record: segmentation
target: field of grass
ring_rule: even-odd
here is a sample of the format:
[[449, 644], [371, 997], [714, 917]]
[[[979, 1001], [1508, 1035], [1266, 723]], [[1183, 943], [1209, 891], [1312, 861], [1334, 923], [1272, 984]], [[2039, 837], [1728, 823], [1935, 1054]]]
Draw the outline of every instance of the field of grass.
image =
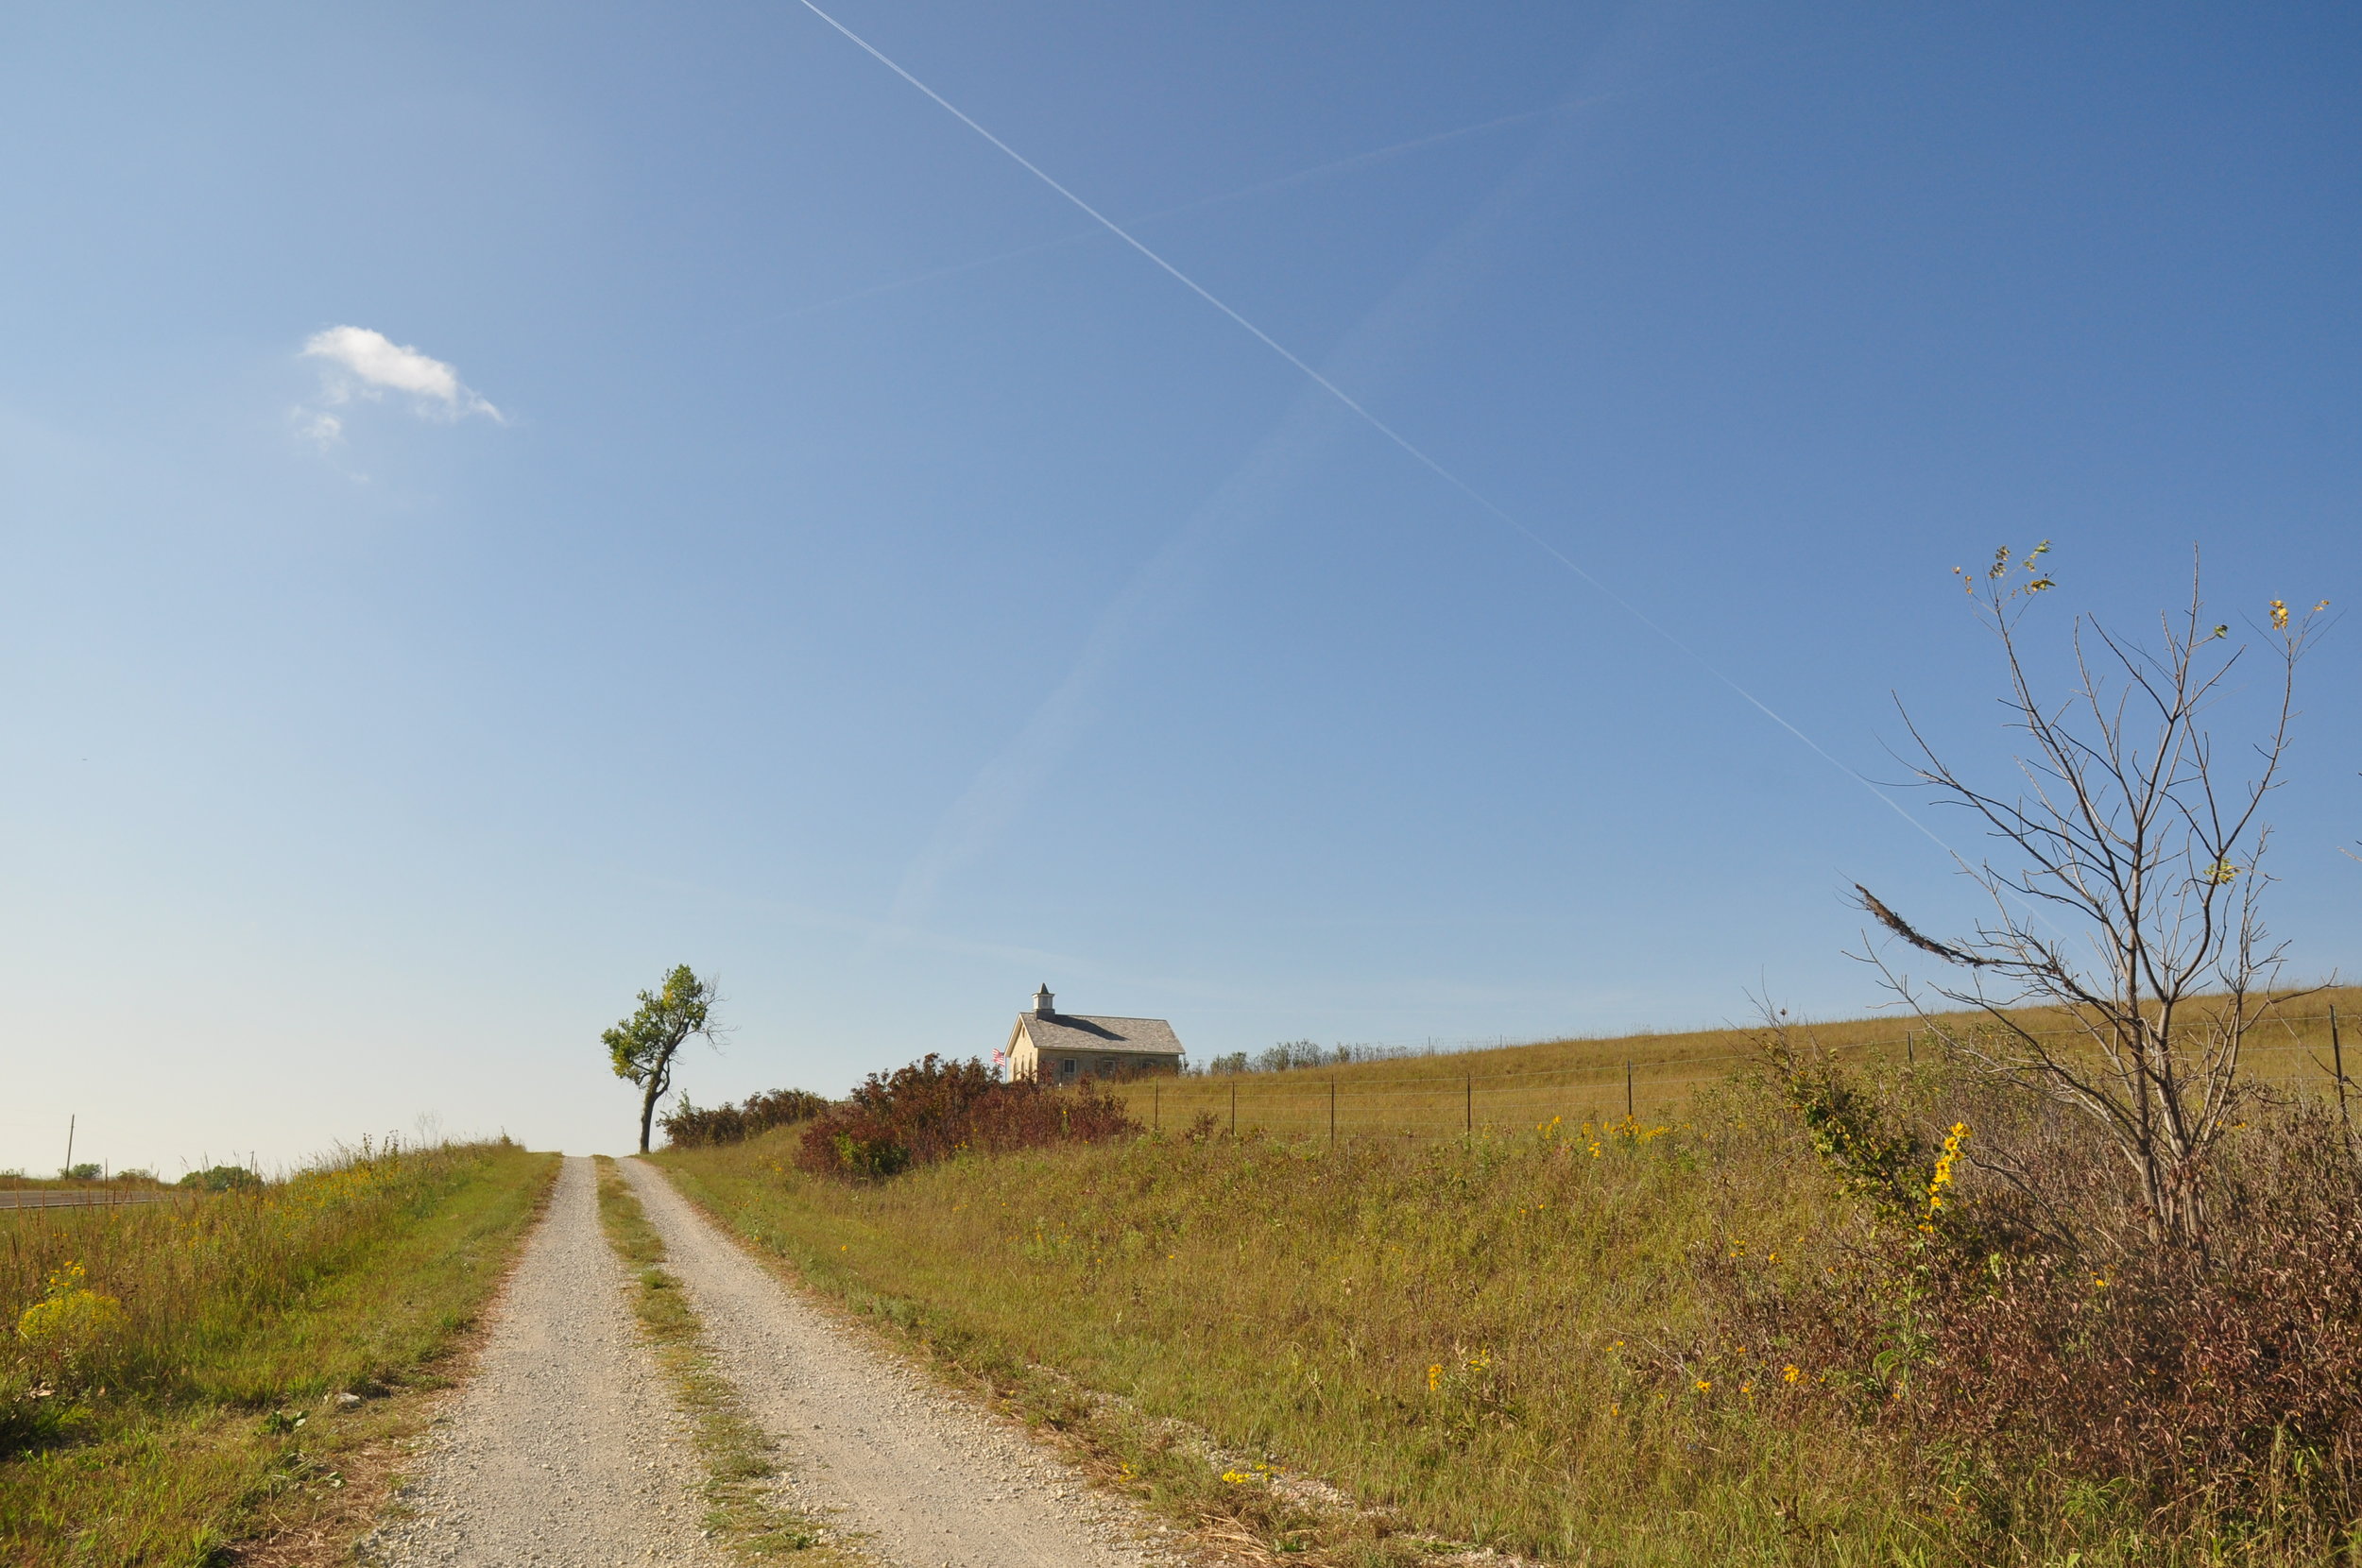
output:
[[[1326, 1069], [1121, 1085], [1145, 1122], [1155, 1095], [1162, 1127], [1138, 1140], [943, 1162], [880, 1183], [846, 1183], [797, 1171], [793, 1128], [734, 1146], [666, 1151], [656, 1158], [688, 1195], [785, 1268], [1054, 1434], [1104, 1477], [1207, 1533], [1278, 1559], [1370, 1564], [1412, 1561], [1457, 1542], [1566, 1562], [1911, 1564], [2280, 1561], [2272, 1547], [2200, 1531], [2163, 1537], [2111, 1488], [2044, 1474], [1970, 1484], [1949, 1454], [1901, 1443], [1864, 1411], [1861, 1369], [1795, 1364], [1807, 1356], [1732, 1338], [1734, 1293], [1799, 1298], [1860, 1271], [1875, 1250], [1866, 1207], [1844, 1200], [1773, 1093], [1739, 1080], [1741, 1033], [1582, 1041], [1335, 1068], [1376, 1109], [1327, 1135]], [[1908, 1065], [1894, 1026], [1874, 1021], [1814, 1030], [1840, 1056], [1926, 1086], [1940, 1068]], [[2351, 992], [2301, 1010], [2324, 1021], [2259, 1060], [2327, 1056], [2326, 1008], [2358, 999]], [[1623, 1118], [1623, 1062], [1657, 1065], [1660, 1092]], [[1580, 1087], [1607, 1068], [1616, 1093], [1513, 1096], [1509, 1083]], [[1228, 1134], [1228, 1095], [1240, 1091], [1240, 1136]], [[1306, 1477], [1342, 1489], [1343, 1508]]]
[[[1453, 1542], [1594, 1563], [1962, 1561], [1902, 1493], [1891, 1459], [1821, 1393], [1815, 1375], [1718, 1339], [1692, 1276], [1701, 1256], [1742, 1253], [1774, 1273], [1811, 1270], [1843, 1227], [1823, 1179], [1787, 1138], [1718, 1101], [1710, 1124], [1584, 1134], [1562, 1125], [1459, 1140], [1147, 1139], [1040, 1154], [954, 1160], [880, 1185], [853, 1185], [796, 1174], [780, 1133], [742, 1146], [658, 1156], [688, 1194], [799, 1274], [921, 1342], [932, 1355], [1090, 1448], [1110, 1478], [1202, 1528], [1309, 1560], [1401, 1562]], [[1302, 1471], [1344, 1489], [1363, 1510], [1326, 1509], [1290, 1479]], [[1215, 1440], [1210, 1457], [1158, 1423], [1175, 1417]]]
[[27, 1568], [124, 1568], [227, 1562], [238, 1542], [264, 1542], [262, 1560], [324, 1560], [361, 1523], [364, 1482], [383, 1476], [399, 1440], [423, 1423], [424, 1397], [501, 1277], [556, 1170], [556, 1160], [503, 1143], [342, 1153], [285, 1181], [225, 1193], [177, 1192], [169, 1201], [123, 1207], [0, 1213], [0, 1307], [12, 1333], [0, 1341], [0, 1561]]
[[[1368, 1135], [1452, 1136], [1475, 1130], [1515, 1131], [1557, 1117], [1567, 1123], [1680, 1115], [1697, 1091], [1719, 1084], [1750, 1057], [1752, 1030], [1730, 1030], [1557, 1040], [1478, 1050], [1280, 1071], [1141, 1080], [1112, 1086], [1138, 1121], [1168, 1133], [1185, 1131], [1200, 1116], [1211, 1116], [1217, 1129], [1330, 1136]], [[2341, 1019], [2349, 1080], [2362, 1077], [2362, 988], [2338, 988], [2305, 997], [2291, 1005], [2287, 1028], [2275, 1027], [2250, 1041], [2248, 1070], [2262, 1082], [2317, 1094], [2333, 1087], [2331, 1014]], [[1903, 1065], [1926, 1050], [1926, 1031], [1914, 1020], [1882, 1016], [1813, 1025], [1815, 1039], [1851, 1064]], [[2019, 1014], [2030, 1029], [2057, 1030], [2061, 1022], [2038, 1009]]]

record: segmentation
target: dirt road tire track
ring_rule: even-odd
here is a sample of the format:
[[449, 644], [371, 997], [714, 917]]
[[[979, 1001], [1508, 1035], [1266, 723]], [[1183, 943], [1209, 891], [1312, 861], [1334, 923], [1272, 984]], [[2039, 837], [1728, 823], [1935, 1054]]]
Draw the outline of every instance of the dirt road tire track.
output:
[[705, 1322], [707, 1338], [752, 1417], [779, 1441], [795, 1484], [795, 1507], [861, 1536], [867, 1549], [897, 1568], [1161, 1568], [1174, 1559], [1155, 1544], [1160, 1527], [1126, 1501], [1090, 1489], [1080, 1475], [1012, 1425], [867, 1345], [780, 1282], [684, 1200], [653, 1166], [627, 1160], [621, 1167], [668, 1249], [668, 1270], [680, 1278]]
[[628, 1279], [599, 1230], [590, 1161], [566, 1159], [545, 1215], [528, 1239], [513, 1278], [494, 1313], [475, 1376], [437, 1422], [411, 1482], [401, 1488], [392, 1516], [360, 1545], [357, 1560], [373, 1568], [621, 1568], [647, 1563], [675, 1568], [724, 1568], [727, 1559], [702, 1537], [701, 1466], [663, 1378], [627, 1310]]

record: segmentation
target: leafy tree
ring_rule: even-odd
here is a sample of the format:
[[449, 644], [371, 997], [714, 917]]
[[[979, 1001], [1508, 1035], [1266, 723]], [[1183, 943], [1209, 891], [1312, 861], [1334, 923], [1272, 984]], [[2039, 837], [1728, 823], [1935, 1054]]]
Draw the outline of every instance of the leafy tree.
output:
[[216, 1165], [201, 1170], [191, 1171], [180, 1179], [179, 1185], [213, 1192], [220, 1192], [258, 1185], [261, 1179], [253, 1172], [238, 1165]]
[[724, 1031], [712, 1016], [712, 1007], [721, 1000], [714, 980], [700, 980], [687, 964], [673, 967], [657, 992], [641, 991], [637, 1012], [602, 1034], [615, 1074], [640, 1087], [642, 1093], [638, 1151], [649, 1152], [651, 1129], [658, 1103], [670, 1089], [676, 1053], [688, 1039], [698, 1036], [716, 1044]]

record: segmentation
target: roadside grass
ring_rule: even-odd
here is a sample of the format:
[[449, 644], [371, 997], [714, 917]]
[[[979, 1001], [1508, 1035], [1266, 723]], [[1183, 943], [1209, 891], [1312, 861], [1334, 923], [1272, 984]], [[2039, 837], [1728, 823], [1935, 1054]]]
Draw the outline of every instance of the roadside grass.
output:
[[501, 1280], [556, 1169], [555, 1159], [503, 1143], [343, 1151], [285, 1181], [221, 1193], [179, 1192], [167, 1202], [0, 1213], [0, 1562], [49, 1568], [163, 1568], [252, 1560], [328, 1560], [365, 1527], [368, 1505], [404, 1439], [429, 1419], [427, 1392], [448, 1381], [448, 1358]]
[[1715, 1338], [1713, 1312], [1692, 1278], [1702, 1257], [1742, 1256], [1774, 1279], [1823, 1268], [1849, 1227], [1820, 1173], [1766, 1108], [1724, 1092], [1687, 1123], [1541, 1124], [1452, 1140], [1147, 1137], [1117, 1145], [950, 1161], [871, 1185], [813, 1179], [793, 1168], [791, 1133], [657, 1156], [685, 1192], [750, 1242], [1070, 1443], [1107, 1480], [1232, 1551], [1274, 1559], [1392, 1564], [1468, 1547], [1596, 1563], [1966, 1561], [1908, 1497], [1908, 1469], [1824, 1394], [1816, 1373]]
[[[1544, 1560], [1597, 1564], [2206, 1565], [2362, 1561], [2362, 1538], [2234, 1506], [2150, 1510], [2132, 1486], [2043, 1457], [2000, 1468], [1962, 1435], [1886, 1418], [1913, 1378], [1928, 1280], [1874, 1264], [1891, 1246], [1870, 1204], [1844, 1199], [1774, 1087], [1734, 1075], [1663, 1120], [1562, 1121], [1439, 1138], [1154, 1133], [1120, 1143], [951, 1159], [880, 1183], [818, 1179], [795, 1167], [796, 1131], [656, 1156], [686, 1195], [784, 1269], [1051, 1435], [1107, 1484], [1129, 1491], [1235, 1558], [1377, 1566], [1479, 1548]], [[1779, 1303], [1828, 1302], [1851, 1292], [1901, 1339], [1829, 1351], [1829, 1365], [1742, 1323], [1788, 1319]], [[1949, 1096], [1943, 1068], [1879, 1071], [1880, 1095]]]
[[665, 1246], [610, 1156], [595, 1156], [598, 1205], [603, 1230], [615, 1253], [636, 1270], [632, 1306], [693, 1426], [694, 1440], [707, 1467], [705, 1527], [738, 1555], [760, 1561], [791, 1555], [810, 1563], [852, 1565], [867, 1561], [817, 1523], [781, 1506], [773, 1495], [779, 1472], [774, 1442], [746, 1413], [740, 1397], [703, 1341], [701, 1321], [675, 1276], [664, 1270]]
[[[1333, 1123], [1340, 1137], [1379, 1134], [1454, 1138], [1470, 1130], [1514, 1131], [1558, 1116], [1570, 1123], [1614, 1119], [1631, 1112], [1658, 1118], [1680, 1115], [1699, 1091], [1712, 1091], [1749, 1060], [1754, 1028], [1561, 1039], [1483, 1049], [1241, 1074], [1144, 1078], [1107, 1085], [1138, 1121], [1171, 1134], [1209, 1115], [1221, 1131], [1258, 1132], [1326, 1137]], [[2362, 1035], [2352, 1027], [2362, 1014], [2362, 987], [2324, 989], [2292, 1001], [2288, 1027], [2261, 1033], [2249, 1046], [2248, 1069], [2259, 1082], [2296, 1092], [2319, 1093], [2334, 1086], [2331, 1013], [2336, 1013], [2354, 1055], [2345, 1065], [2349, 1079], [2362, 1077]], [[1811, 1024], [1817, 1045], [1857, 1066], [1892, 1066], [1926, 1057], [1925, 1026], [1905, 1014]], [[2059, 1029], [2066, 1020], [2052, 1010], [2026, 1009], [2011, 1014], [2030, 1029]], [[1942, 1022], [1965, 1026], [1970, 1014], [1943, 1014]]]

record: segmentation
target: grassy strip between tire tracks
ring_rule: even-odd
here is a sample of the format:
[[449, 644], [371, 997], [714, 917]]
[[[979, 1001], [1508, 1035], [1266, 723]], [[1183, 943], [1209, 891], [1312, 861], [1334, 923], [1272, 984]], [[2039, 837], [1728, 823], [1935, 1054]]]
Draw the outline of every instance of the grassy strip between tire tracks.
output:
[[676, 1278], [665, 1270], [666, 1248], [613, 1159], [596, 1155], [598, 1206], [603, 1229], [615, 1253], [636, 1270], [631, 1298], [636, 1316], [693, 1424], [694, 1441], [707, 1466], [705, 1528], [742, 1558], [765, 1560], [792, 1555], [806, 1563], [857, 1565], [869, 1562], [820, 1524], [779, 1504], [774, 1495], [779, 1474], [775, 1444], [751, 1418], [703, 1339], [702, 1323]]
[[0, 1411], [10, 1423], [0, 1458], [0, 1562], [29, 1568], [287, 1568], [346, 1561], [414, 1436], [423, 1430], [549, 1189], [557, 1161], [503, 1143], [339, 1156], [288, 1180], [251, 1190], [125, 1209], [32, 1212], [0, 1220], [10, 1321], [60, 1296], [60, 1276], [89, 1292], [89, 1336], [68, 1347], [14, 1333], [0, 1352]]

